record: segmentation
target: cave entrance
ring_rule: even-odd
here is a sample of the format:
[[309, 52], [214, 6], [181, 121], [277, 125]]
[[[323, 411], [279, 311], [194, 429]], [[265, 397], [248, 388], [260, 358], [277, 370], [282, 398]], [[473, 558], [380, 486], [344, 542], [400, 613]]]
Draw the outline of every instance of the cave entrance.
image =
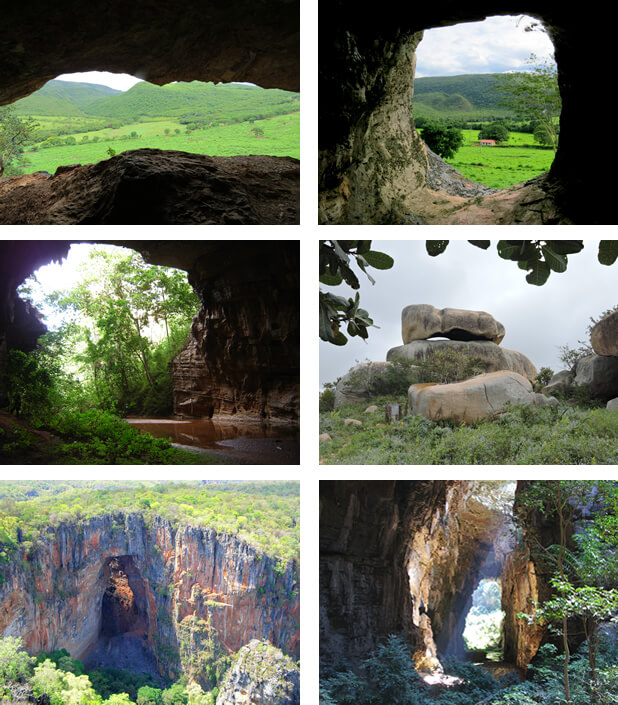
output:
[[[504, 15], [490, 17], [480, 22], [466, 22], [451, 26], [427, 29], [417, 49], [413, 107], [416, 127], [429, 146], [466, 178], [493, 189], [504, 189], [527, 181], [549, 170], [554, 160], [561, 107], [556, 68], [553, 58], [554, 47], [542, 24], [532, 17]], [[461, 130], [463, 144], [454, 152], [448, 148], [449, 138], [435, 127], [450, 125]]]
[[499, 578], [482, 578], [472, 595], [472, 604], [465, 617], [465, 624], [463, 634], [465, 657], [474, 660], [501, 661], [503, 656], [503, 629], [504, 613], [501, 608], [501, 584]]
[[105, 562], [102, 571], [104, 590], [100, 605], [100, 617], [98, 638], [83, 663], [89, 668], [115, 668], [135, 673], [145, 673], [159, 682], [160, 678], [149, 634], [151, 620], [146, 585], [142, 576], [131, 555], [109, 557]]

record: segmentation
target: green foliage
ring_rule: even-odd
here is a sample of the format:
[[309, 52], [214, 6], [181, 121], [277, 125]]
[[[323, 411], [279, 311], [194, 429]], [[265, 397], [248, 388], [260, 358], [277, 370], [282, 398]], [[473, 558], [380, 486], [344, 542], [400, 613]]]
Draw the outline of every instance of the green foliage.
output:
[[478, 139], [490, 139], [495, 140], [498, 142], [504, 142], [508, 141], [509, 135], [509, 131], [504, 122], [496, 121], [485, 125], [484, 125], [478, 135]]
[[19, 160], [23, 152], [23, 147], [32, 137], [38, 125], [35, 121], [30, 118], [23, 119], [17, 116], [14, 106], [0, 106], [0, 177], [13, 175], [15, 173], [21, 173], [19, 169], [15, 167], [15, 162]]
[[[503, 259], [517, 262], [520, 269], [529, 272], [525, 278], [528, 283], [539, 286], [546, 282], [551, 272], [564, 273], [567, 268], [569, 255], [579, 253], [584, 247], [584, 241], [577, 240], [546, 241], [542, 240], [524, 241], [512, 241], [500, 240], [497, 244], [497, 253]], [[599, 263], [607, 265], [613, 264], [618, 256], [618, 241], [601, 241], [599, 247]], [[427, 241], [427, 251], [430, 256], [436, 256], [444, 252], [450, 241]], [[480, 241], [469, 241], [470, 243], [482, 249], [488, 249], [492, 242], [488, 240]]]
[[32, 673], [34, 659], [30, 657], [23, 647], [23, 642], [21, 638], [17, 637], [8, 636], [0, 639], [0, 685], [4, 681], [22, 681], [29, 677]]
[[[320, 444], [321, 461], [328, 464], [430, 465], [434, 464], [539, 465], [615, 464], [618, 460], [618, 416], [604, 409], [585, 410], [562, 404], [557, 407], [547, 405], [540, 407], [514, 406], [495, 420], [459, 427], [448, 421], [433, 422], [421, 416], [409, 416], [394, 424], [384, 425], [382, 415], [363, 415], [363, 427], [343, 424], [346, 417], [357, 418], [364, 410], [366, 404], [341, 407], [338, 411], [320, 414], [320, 432], [328, 432], [333, 440]], [[394, 400], [386, 398], [372, 400], [379, 405]]]
[[[320, 241], [319, 268], [320, 283], [329, 286], [336, 286], [344, 282], [355, 290], [360, 289], [360, 282], [352, 267], [353, 262], [367, 276], [371, 283], [375, 283], [367, 269], [371, 267], [381, 270], [391, 269], [395, 261], [387, 254], [371, 250], [371, 241], [333, 241]], [[373, 326], [373, 321], [365, 310], [360, 307], [360, 298], [358, 292], [353, 299], [339, 296], [319, 290], [319, 334], [321, 339], [336, 345], [346, 345], [347, 338], [340, 328], [347, 322], [347, 332], [350, 337], [358, 336], [364, 339], [368, 337], [368, 327]]]
[[7, 390], [9, 402], [9, 411], [19, 416], [24, 415], [32, 417], [39, 417], [45, 413], [49, 406], [53, 383], [49, 373], [39, 362], [35, 355], [28, 355], [18, 350], [10, 350], [8, 354], [7, 379]]
[[431, 150], [443, 158], [452, 158], [460, 147], [463, 145], [464, 139], [461, 130], [455, 127], [446, 124], [426, 122], [422, 129], [422, 138]]

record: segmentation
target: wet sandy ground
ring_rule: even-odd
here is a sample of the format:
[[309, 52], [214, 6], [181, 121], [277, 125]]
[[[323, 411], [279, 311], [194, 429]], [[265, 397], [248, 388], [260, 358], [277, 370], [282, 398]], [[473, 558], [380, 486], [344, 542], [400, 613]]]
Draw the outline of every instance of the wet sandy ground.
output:
[[299, 428], [293, 425], [274, 425], [251, 422], [217, 422], [209, 420], [143, 419], [130, 419], [126, 419], [132, 425], [157, 437], [167, 438], [175, 445], [191, 450], [217, 455], [231, 462], [239, 464], [266, 464], [270, 465], [287, 464], [300, 464]]

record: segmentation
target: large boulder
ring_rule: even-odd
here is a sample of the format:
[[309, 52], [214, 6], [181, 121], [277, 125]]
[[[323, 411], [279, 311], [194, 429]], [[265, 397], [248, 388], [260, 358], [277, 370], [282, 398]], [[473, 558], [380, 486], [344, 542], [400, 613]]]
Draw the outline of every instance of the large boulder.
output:
[[576, 368], [576, 375], [574, 380], [574, 384], [586, 388], [592, 398], [607, 401], [618, 396], [618, 357], [610, 356], [591, 355], [585, 357], [578, 361]]
[[402, 312], [402, 339], [404, 344], [417, 340], [425, 340], [429, 338], [440, 337], [463, 341], [478, 340], [488, 340], [498, 344], [503, 340], [505, 333], [504, 326], [487, 313], [483, 311], [473, 311], [449, 308], [439, 309], [427, 304], [419, 304], [405, 307]]
[[538, 405], [547, 399], [542, 395], [534, 394], [530, 380], [514, 372], [500, 371], [474, 377], [465, 381], [446, 385], [428, 384], [411, 385], [408, 394], [410, 413], [424, 416], [435, 421], [450, 419], [462, 424], [474, 422], [484, 418], [490, 418], [505, 410], [507, 404], [523, 404]]
[[372, 396], [371, 388], [376, 376], [388, 370], [390, 366], [388, 362], [368, 362], [357, 365], [352, 368], [342, 377], [338, 381], [335, 388], [335, 397], [334, 406], [337, 408], [349, 404], [354, 404], [367, 402]]
[[618, 411], [618, 397], [615, 398], [608, 401], [606, 406], [607, 410], [614, 410]]
[[390, 349], [387, 354], [387, 360], [391, 361], [398, 357], [420, 361], [424, 360], [436, 350], [451, 349], [482, 360], [485, 367], [485, 372], [493, 372], [502, 370], [515, 372], [531, 380], [537, 375], [537, 369], [527, 357], [521, 353], [503, 348], [491, 341], [451, 341], [447, 340], [429, 341], [418, 340]]
[[542, 390], [543, 394], [552, 395], [557, 393], [560, 394], [566, 394], [569, 390], [573, 382], [573, 373], [569, 370], [561, 370], [553, 375], [549, 382]]
[[594, 351], [597, 355], [608, 356], [618, 356], [618, 309], [605, 317], [595, 324], [591, 331], [590, 338], [591, 345]]

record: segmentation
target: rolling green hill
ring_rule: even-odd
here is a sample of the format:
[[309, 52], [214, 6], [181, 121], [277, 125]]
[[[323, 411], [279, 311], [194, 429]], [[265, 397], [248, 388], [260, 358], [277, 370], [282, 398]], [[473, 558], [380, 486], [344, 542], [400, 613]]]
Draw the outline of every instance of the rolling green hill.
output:
[[69, 116], [80, 116], [85, 115], [84, 110], [88, 105], [103, 98], [108, 98], [122, 92], [102, 85], [94, 84], [52, 80], [36, 92], [18, 101], [14, 105], [17, 112], [22, 115]]
[[502, 96], [494, 87], [500, 74], [468, 74], [466, 75], [417, 78], [414, 85], [414, 111], [416, 117], [435, 118], [457, 118], [465, 120], [486, 120], [502, 117], [511, 117], [508, 110], [499, 104]]

